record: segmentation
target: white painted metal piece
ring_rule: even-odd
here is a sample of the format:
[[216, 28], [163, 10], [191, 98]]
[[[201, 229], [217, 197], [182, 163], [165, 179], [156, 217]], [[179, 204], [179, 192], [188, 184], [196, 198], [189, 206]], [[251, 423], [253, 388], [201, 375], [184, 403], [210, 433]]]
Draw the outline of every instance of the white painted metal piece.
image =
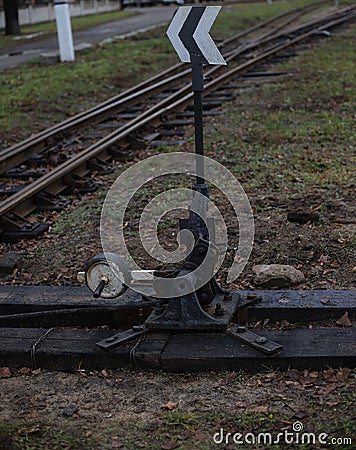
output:
[[182, 6], [184, 7], [179, 7], [170, 24], [166, 32], [167, 35], [171, 42], [179, 57], [182, 62], [191, 62], [190, 53], [183, 44], [179, 36], [179, 34], [192, 8], [193, 7], [187, 6]]
[[193, 37], [204, 56], [209, 64], [216, 65], [226, 65], [226, 62], [209, 34], [209, 32], [216, 18], [220, 11], [221, 6], [207, 6], [202, 16], [194, 33], [193, 32]]
[[[209, 33], [210, 29], [216, 18], [222, 6], [207, 6], [193, 34], [193, 38], [201, 52], [209, 64], [218, 65], [226, 65], [225, 61], [215, 44]], [[178, 55], [182, 62], [191, 62], [191, 56], [188, 49], [185, 46], [179, 36], [179, 35], [193, 7], [189, 6], [182, 6], [184, 7], [179, 7], [168, 28], [166, 33]]]

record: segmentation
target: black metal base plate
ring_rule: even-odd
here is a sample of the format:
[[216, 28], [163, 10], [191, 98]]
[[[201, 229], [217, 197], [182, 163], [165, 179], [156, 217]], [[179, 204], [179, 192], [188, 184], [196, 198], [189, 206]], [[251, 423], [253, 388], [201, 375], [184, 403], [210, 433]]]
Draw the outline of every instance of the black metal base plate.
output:
[[[173, 320], [169, 321], [165, 319], [163, 320], [160, 319], [161, 315], [154, 310], [145, 322], [147, 328], [154, 330], [171, 330], [182, 331], [187, 330], [194, 331], [222, 331], [227, 329], [235, 314], [238, 308], [241, 298], [239, 292], [232, 292], [228, 300], [224, 300], [227, 298], [222, 294], [216, 294], [211, 304], [201, 308], [210, 316], [198, 318], [191, 315], [188, 317], [193, 317], [192, 319], [180, 320]], [[182, 311], [182, 317], [184, 317], [184, 311]]]

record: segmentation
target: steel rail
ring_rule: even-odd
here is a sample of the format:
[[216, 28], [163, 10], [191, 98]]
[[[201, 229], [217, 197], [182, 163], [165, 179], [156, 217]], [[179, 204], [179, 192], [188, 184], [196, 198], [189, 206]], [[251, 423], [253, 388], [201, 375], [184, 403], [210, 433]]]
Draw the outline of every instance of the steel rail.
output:
[[[121, 133], [132, 126], [155, 113], [160, 111], [164, 108], [191, 91], [191, 84], [189, 83], [178, 90], [166, 98], [157, 103], [147, 110], [142, 113], [137, 117], [133, 119], [109, 135], [99, 142], [104, 142], [107, 138], [111, 140], [116, 136], [121, 136]], [[321, 18], [316, 21], [301, 25], [299, 28], [295, 28], [287, 33], [282, 32], [275, 36], [271, 36], [261, 41], [247, 45], [243, 45], [232, 52], [226, 57], [226, 61], [229, 62], [244, 53], [255, 48], [259, 45], [270, 42], [276, 39], [287, 39], [291, 34], [295, 33], [299, 30], [301, 31], [312, 26], [320, 26], [325, 23], [325, 18]], [[221, 66], [214, 66], [205, 73], [207, 77], [212, 75], [216, 72], [221, 71], [225, 68]], [[346, 8], [342, 12], [338, 12], [335, 16], [336, 18], [341, 17], [350, 12], [350, 8]], [[236, 70], [240, 72], [240, 68], [245, 67], [244, 63], [242, 66], [237, 66]], [[355, 9], [355, 7], [351, 7], [351, 11]], [[205, 87], [205, 94], [208, 92]], [[249, 62], [247, 62], [247, 67], [249, 67]], [[188, 69], [189, 74], [192, 72]], [[252, 65], [256, 63], [253, 61]], [[231, 69], [227, 72], [230, 73]], [[277, 43], [277, 49], [279, 48]]]
[[[87, 148], [56, 168], [41, 177], [4, 201], [0, 205], [0, 217], [11, 211], [21, 211], [21, 204], [31, 199], [35, 194], [46, 189], [50, 185], [60, 181], [66, 174], [75, 172], [89, 160], [97, 156], [122, 139], [146, 125], [161, 121], [162, 116], [181, 109], [192, 101], [193, 93], [185, 94], [185, 88], [182, 96], [172, 102], [172, 97], [170, 102], [165, 101], [165, 106], [161, 105], [158, 110], [156, 106], [148, 115], [146, 111], [143, 116], [130, 122], [126, 125], [124, 130], [121, 129]], [[352, 19], [356, 16], [355, 7], [342, 17], [339, 17], [301, 35], [287, 41], [269, 50], [264, 52], [250, 60], [224, 73], [215, 79], [206, 84], [204, 92], [208, 93], [216, 89], [224, 83], [249, 69], [281, 51], [286, 49], [306, 39], [323, 31]], [[30, 211], [35, 209], [35, 205], [29, 208]], [[176, 92], [173, 96], [177, 96]]]
[[[46, 148], [47, 142], [52, 138], [63, 133], [80, 128], [109, 116], [116, 110], [125, 106], [127, 107], [140, 100], [142, 100], [155, 93], [160, 91], [164, 87], [168, 87], [176, 82], [189, 76], [190, 70], [186, 69], [178, 73], [174, 73], [187, 65], [182, 63], [178, 63], [162, 72], [117, 95], [99, 104], [88, 110], [82, 112], [31, 137], [0, 152], [0, 174], [8, 170], [23, 162], [34, 153]], [[324, 0], [312, 4], [287, 11], [253, 26], [221, 42], [218, 46], [222, 48], [251, 33], [274, 23], [285, 17], [290, 17], [274, 29], [267, 32], [259, 38], [262, 41], [276, 31], [289, 24], [298, 17], [326, 1]]]

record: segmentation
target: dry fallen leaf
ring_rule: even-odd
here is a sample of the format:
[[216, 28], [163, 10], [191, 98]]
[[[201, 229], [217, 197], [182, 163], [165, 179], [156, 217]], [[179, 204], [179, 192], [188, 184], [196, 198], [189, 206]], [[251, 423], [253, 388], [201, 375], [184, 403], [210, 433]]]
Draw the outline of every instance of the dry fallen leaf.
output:
[[26, 367], [22, 367], [18, 372], [19, 375], [30, 375], [32, 371], [31, 370], [30, 368]]
[[316, 371], [312, 371], [314, 372], [310, 372], [309, 375], [310, 377], [315, 379], [319, 377], [319, 373]]
[[314, 379], [313, 379], [309, 377], [305, 377], [301, 378], [299, 382], [305, 387], [308, 387], [313, 386], [314, 382]]
[[298, 369], [292, 369], [287, 371], [287, 376], [288, 376], [290, 380], [294, 381], [298, 381], [300, 379], [301, 375]]
[[337, 386], [336, 384], [329, 384], [329, 385], [325, 387], [320, 390], [320, 393], [324, 395], [327, 395], [338, 387]]
[[326, 402], [325, 405], [326, 405], [331, 408], [332, 408], [338, 405], [340, 403], [337, 401], [333, 401], [335, 402]]
[[346, 311], [336, 322], [337, 325], [345, 327], [352, 327], [352, 323], [349, 317], [348, 311]]
[[206, 439], [205, 435], [201, 433], [196, 433], [194, 436], [194, 438], [195, 440], [200, 442], [204, 442]]
[[11, 372], [9, 368], [7, 367], [2, 367], [4, 368], [0, 368], [0, 379], [3, 378], [7, 378], [11, 377]]
[[342, 373], [343, 377], [344, 380], [346, 381], [349, 377], [351, 373], [351, 369], [344, 367], [346, 368], [341, 368], [337, 375], [338, 378], [338, 374]]
[[183, 441], [190, 439], [191, 435], [187, 434], [178, 434], [177, 437], [178, 440]]
[[298, 419], [300, 420], [305, 418], [308, 417], [308, 413], [306, 411], [302, 410], [298, 411], [297, 410], [293, 416], [293, 418]]
[[167, 410], [171, 411], [177, 408], [178, 404], [179, 403], [169, 401], [165, 404], [160, 406], [161, 409], [163, 410]]
[[263, 413], [268, 411], [268, 407], [265, 405], [261, 405], [256, 407], [252, 410], [255, 412], [258, 412]]
[[235, 402], [234, 405], [237, 408], [246, 408], [246, 403], [241, 401], [237, 401], [239, 402]]
[[228, 374], [223, 382], [223, 384], [227, 385], [232, 381], [233, 381], [236, 376], [236, 373], [233, 371], [232, 373]]
[[324, 371], [322, 372], [325, 379], [330, 379], [335, 376], [334, 375], [335, 373], [333, 368], [329, 368], [329, 369], [322, 370]]
[[164, 450], [169, 450], [174, 449], [181, 446], [180, 445], [180, 444], [176, 442], [172, 441], [169, 441], [162, 444], [161, 447]]
[[36, 433], [41, 431], [41, 429], [39, 425], [36, 425], [31, 428], [27, 430], [27, 433], [30, 434]]
[[269, 373], [268, 373], [265, 375], [264, 376], [265, 379], [275, 379], [277, 374], [275, 373], [277, 372], [271, 372]]

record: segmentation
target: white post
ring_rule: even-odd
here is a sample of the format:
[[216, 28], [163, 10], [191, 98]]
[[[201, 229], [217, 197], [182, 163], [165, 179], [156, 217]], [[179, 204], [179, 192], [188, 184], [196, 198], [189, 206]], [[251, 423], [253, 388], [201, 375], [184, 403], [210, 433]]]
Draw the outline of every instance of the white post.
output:
[[33, 8], [31, 4], [30, 5], [29, 3], [28, 8], [29, 24], [32, 25], [33, 25], [34, 21], [33, 23]]
[[267, 0], [267, 4], [271, 5], [272, 4], [272, 0]]
[[74, 61], [75, 59], [73, 41], [72, 31], [71, 27], [69, 11], [67, 0], [54, 0], [54, 6], [57, 29], [58, 41], [59, 45], [60, 57], [61, 62], [70, 61]]

